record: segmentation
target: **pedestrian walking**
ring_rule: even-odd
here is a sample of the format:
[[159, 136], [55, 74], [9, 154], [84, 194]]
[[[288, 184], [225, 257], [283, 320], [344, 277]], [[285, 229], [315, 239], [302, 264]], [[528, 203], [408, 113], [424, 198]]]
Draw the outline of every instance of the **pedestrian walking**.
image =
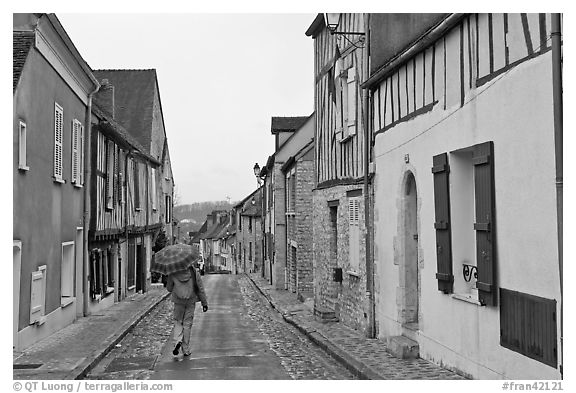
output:
[[193, 263], [195, 259], [194, 249], [191, 246], [183, 244], [174, 244], [164, 248], [154, 255], [150, 270], [167, 276], [166, 281], [166, 287], [168, 291], [172, 293], [172, 300], [174, 303], [174, 319], [175, 323], [173, 336], [175, 343], [173, 354], [177, 356], [181, 348], [185, 356], [190, 356], [190, 335], [193, 322], [195, 307], [197, 302], [201, 302], [204, 312], [208, 311], [208, 304], [202, 281], [199, 272], [194, 268]]
[[167, 278], [167, 290], [172, 293], [172, 300], [174, 304], [174, 318], [175, 324], [173, 337], [175, 344], [173, 354], [177, 356], [181, 347], [185, 357], [191, 354], [190, 345], [190, 338], [196, 303], [201, 302], [204, 312], [208, 311], [208, 306], [206, 296], [201, 278], [199, 272], [191, 265], [187, 271], [170, 274]]

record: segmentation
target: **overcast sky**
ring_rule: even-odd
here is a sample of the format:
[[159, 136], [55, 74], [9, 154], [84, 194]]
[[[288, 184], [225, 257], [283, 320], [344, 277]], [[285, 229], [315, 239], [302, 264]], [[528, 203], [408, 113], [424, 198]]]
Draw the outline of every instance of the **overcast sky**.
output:
[[163, 113], [177, 192], [181, 204], [212, 200], [240, 200], [257, 188], [252, 166], [257, 162], [262, 166], [274, 151], [274, 139], [270, 131], [271, 116], [309, 116], [313, 111], [313, 40], [303, 34], [315, 18], [315, 14], [111, 14], [56, 14], [82, 56], [92, 69], [157, 69]]

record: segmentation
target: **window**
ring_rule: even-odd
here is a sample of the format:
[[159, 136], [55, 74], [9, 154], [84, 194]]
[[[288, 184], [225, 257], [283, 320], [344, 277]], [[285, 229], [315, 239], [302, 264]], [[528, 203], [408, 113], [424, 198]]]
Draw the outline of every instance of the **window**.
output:
[[343, 59], [340, 58], [336, 63], [334, 71], [334, 101], [336, 109], [336, 127], [341, 136], [341, 141], [348, 140], [349, 137], [356, 135], [357, 87], [356, 67], [352, 67], [342, 71], [343, 65]]
[[136, 161], [134, 161], [134, 169], [133, 167], [134, 173], [134, 206], [135, 210], [141, 210], [140, 188], [139, 167], [139, 163]]
[[450, 168], [448, 164], [448, 154], [444, 153], [433, 157], [435, 220], [437, 259], [437, 271], [438, 289], [446, 293], [456, 291], [458, 295], [462, 293], [484, 305], [496, 305], [495, 258], [496, 254], [495, 245], [494, 174], [494, 151], [492, 142], [486, 142], [450, 153]]
[[114, 208], [114, 201], [113, 197], [114, 191], [114, 168], [115, 146], [114, 141], [108, 140], [106, 144], [106, 200], [106, 209], [110, 210]]
[[285, 185], [286, 192], [286, 211], [291, 213], [295, 212], [296, 198], [296, 180], [295, 167], [287, 174], [286, 181], [286, 187]]
[[157, 210], [157, 205], [156, 201], [157, 197], [156, 192], [156, 172], [155, 168], [151, 168], [151, 173], [150, 177], [151, 185], [151, 194], [152, 202], [151, 200], [153, 210]]
[[349, 221], [349, 253], [350, 269], [354, 272], [358, 272], [359, 268], [360, 252], [359, 216], [359, 202], [360, 202], [358, 197], [353, 197], [348, 199]]
[[166, 223], [170, 223], [171, 222], [172, 206], [171, 198], [168, 194], [165, 198], [166, 200], [166, 204], [165, 208], [166, 210], [165, 215], [166, 219]]
[[55, 103], [54, 120], [54, 151], [53, 170], [53, 174], [55, 181], [64, 182], [62, 177], [63, 175], [63, 108], [57, 103]]
[[77, 186], [81, 186], [83, 182], [83, 127], [78, 120], [74, 119], [72, 123], [72, 145], [71, 166], [72, 170], [71, 175], [71, 183]]
[[252, 230], [252, 217], [249, 217], [249, 222], [248, 220], [249, 227], [248, 225], [248, 230], [251, 234]]
[[22, 170], [29, 170], [29, 167], [27, 165], [27, 130], [26, 123], [20, 120], [19, 125], [19, 161], [18, 168]]
[[252, 242], [249, 242], [249, 259], [251, 262], [252, 258]]
[[337, 223], [338, 205], [338, 201], [333, 201], [329, 203], [330, 217], [330, 246], [331, 256], [334, 261], [337, 261], [338, 255], [338, 228]]
[[74, 296], [74, 242], [66, 242], [62, 244], [61, 267], [61, 306], [63, 307], [71, 303]]

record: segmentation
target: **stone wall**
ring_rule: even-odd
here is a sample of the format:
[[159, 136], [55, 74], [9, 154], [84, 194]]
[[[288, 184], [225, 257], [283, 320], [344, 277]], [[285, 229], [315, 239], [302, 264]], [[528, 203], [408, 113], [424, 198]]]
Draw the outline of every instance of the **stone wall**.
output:
[[[348, 202], [350, 198], [347, 193], [353, 191], [357, 193], [362, 191], [363, 184], [357, 184], [313, 190], [313, 257], [314, 295], [315, 307], [333, 310], [342, 323], [356, 329], [364, 330], [367, 325], [366, 292], [365, 234], [366, 230], [364, 219], [364, 198], [362, 193], [358, 197], [359, 201], [359, 262], [358, 267], [355, 271], [351, 268], [350, 259], [349, 220]], [[342, 268], [342, 282], [333, 281], [334, 268]], [[331, 209], [336, 209], [336, 226], [332, 223], [331, 214]], [[329, 207], [336, 204], [338, 207]]]

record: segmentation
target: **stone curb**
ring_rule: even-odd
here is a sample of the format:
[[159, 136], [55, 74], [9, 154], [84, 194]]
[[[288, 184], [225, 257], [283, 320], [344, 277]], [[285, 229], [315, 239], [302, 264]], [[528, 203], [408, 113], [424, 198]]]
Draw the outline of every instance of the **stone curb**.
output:
[[71, 379], [75, 380], [82, 379], [113, 349], [115, 345], [123, 339], [134, 327], [140, 321], [153, 310], [156, 306], [171, 294], [168, 292], [162, 294], [145, 309], [139, 313], [138, 313], [126, 322], [115, 332], [108, 337], [104, 342], [102, 347], [95, 351], [92, 357], [88, 358], [78, 366], [69, 372], [66, 379]]
[[360, 379], [373, 380], [380, 380], [384, 378], [360, 361], [355, 358], [333, 343], [327, 338], [322, 335], [313, 328], [309, 327], [302, 323], [291, 317], [289, 313], [276, 305], [270, 295], [264, 292], [254, 280], [247, 273], [246, 275], [263, 296], [268, 300], [272, 307], [280, 313], [285, 321], [291, 324], [307, 336], [312, 341], [345, 367], [347, 369]]

